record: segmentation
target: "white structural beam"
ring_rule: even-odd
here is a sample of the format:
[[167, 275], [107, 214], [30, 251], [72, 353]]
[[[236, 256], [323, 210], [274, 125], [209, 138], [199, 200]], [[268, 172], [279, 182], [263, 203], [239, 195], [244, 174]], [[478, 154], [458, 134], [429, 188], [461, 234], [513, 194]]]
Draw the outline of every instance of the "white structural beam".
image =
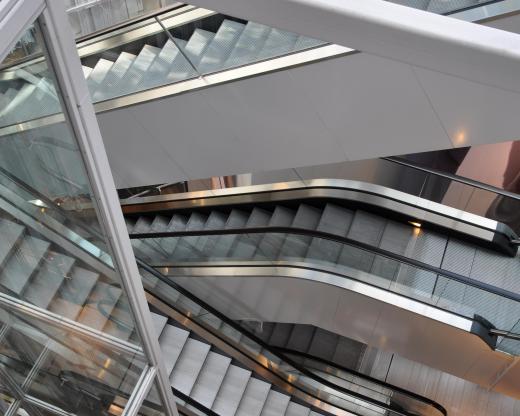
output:
[[11, 51], [13, 47], [29, 24], [33, 22], [43, 9], [45, 5], [44, 0], [21, 1], [17, 0], [2, 0], [0, 3], [0, 31], [1, 35], [0, 56], [0, 64]]
[[520, 92], [520, 35], [419, 10], [380, 0], [193, 0], [197, 5], [280, 28], [353, 48], [368, 53], [503, 89]]

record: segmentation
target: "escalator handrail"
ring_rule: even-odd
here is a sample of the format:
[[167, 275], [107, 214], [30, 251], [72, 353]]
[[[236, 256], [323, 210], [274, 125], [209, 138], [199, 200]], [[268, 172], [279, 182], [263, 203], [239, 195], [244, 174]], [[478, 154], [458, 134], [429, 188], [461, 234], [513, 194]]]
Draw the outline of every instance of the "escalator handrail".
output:
[[[233, 320], [210, 305], [165, 276], [154, 268], [143, 261], [136, 257], [138, 266], [154, 276], [162, 282], [171, 287], [203, 308], [234, 329], [253, 341], [258, 345], [275, 356], [277, 356], [292, 367], [304, 374], [331, 388], [339, 390], [345, 394], [353, 396], [365, 401], [399, 414], [407, 415], [408, 413], [401, 413], [401, 410], [367, 397], [355, 392], [339, 387], [328, 381], [317, 376], [289, 358], [282, 354], [275, 348], [271, 346]], [[175, 305], [170, 304], [168, 300], [163, 298], [161, 294], [154, 293], [144, 288], [154, 296], [158, 297], [162, 302], [166, 303], [170, 307], [176, 310]], [[219, 334], [214, 332], [214, 328], [209, 327], [206, 329], [211, 331], [220, 339], [230, 345], [228, 340], [222, 338]], [[242, 351], [242, 353], [251, 358], [268, 370], [272, 372], [272, 370], [268, 368], [262, 363], [257, 361], [246, 352]], [[193, 318], [184, 314], [182, 311], [178, 311], [189, 320], [193, 320]], [[313, 395], [297, 386], [293, 386], [307, 394]], [[435, 407], [445, 416], [447, 415], [446, 411], [440, 410], [436, 405]], [[239, 349], [237, 345], [232, 345], [232, 348]], [[323, 401], [322, 398], [316, 397], [316, 399]], [[337, 405], [331, 404], [333, 406], [337, 407]], [[278, 376], [278, 374], [272, 373]]]
[[[506, 190], [471, 179], [441, 171], [433, 168], [424, 167], [412, 162], [398, 157], [381, 157], [381, 159], [389, 162], [434, 175], [435, 176], [446, 178], [462, 184], [487, 191], [505, 197], [520, 201], [520, 195]], [[504, 0], [497, 0], [502, 1]]]
[[220, 235], [239, 234], [237, 235], [255, 234], [264, 234], [273, 233], [294, 234], [324, 239], [329, 240], [344, 245], [354, 246], [361, 249], [390, 259], [405, 264], [439, 275], [493, 294], [502, 297], [518, 302], [520, 302], [520, 294], [455, 273], [396, 253], [355, 240], [345, 237], [322, 231], [298, 227], [286, 226], [264, 226], [262, 227], [250, 227], [203, 230], [175, 231], [140, 233], [130, 233], [130, 239], [165, 238], [183, 237], [192, 236]]
[[400, 393], [401, 394], [426, 403], [436, 408], [441, 412], [446, 415], [447, 413], [446, 409], [440, 404], [429, 398], [407, 390], [384, 381], [373, 377], [352, 369], [350, 369], [341, 365], [320, 357], [317, 357], [311, 354], [288, 348], [274, 347], [284, 354], [296, 355], [316, 361], [337, 369], [346, 373], [349, 373], [357, 377], [363, 378], [369, 381], [389, 389]]

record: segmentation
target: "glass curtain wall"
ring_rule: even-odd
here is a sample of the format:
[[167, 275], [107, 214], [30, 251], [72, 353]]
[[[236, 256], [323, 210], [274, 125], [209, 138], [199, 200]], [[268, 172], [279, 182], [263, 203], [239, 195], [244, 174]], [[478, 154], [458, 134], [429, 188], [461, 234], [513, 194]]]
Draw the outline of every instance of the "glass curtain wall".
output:
[[[35, 49], [41, 52], [37, 70], [29, 65], [1, 83], [4, 100], [0, 102], [0, 118], [8, 110], [15, 119], [30, 117], [32, 112], [51, 106], [62, 121], [52, 125], [0, 137], [0, 281], [0, 414], [69, 414], [74, 415], [121, 414], [136, 395], [145, 375], [154, 370], [142, 341], [122, 275], [114, 269], [115, 263], [107, 242], [120, 237], [106, 233], [94, 209], [92, 179], [88, 174], [77, 138], [67, 120], [68, 116], [53, 66], [46, 52], [52, 46], [41, 30], [41, 17], [24, 32], [22, 39], [31, 38]], [[164, 412], [158, 394], [143, 406], [151, 406], [157, 412]], [[21, 111], [14, 96], [21, 93], [32, 103]], [[19, 42], [9, 56], [19, 47]], [[65, 204], [71, 209], [63, 210]]]

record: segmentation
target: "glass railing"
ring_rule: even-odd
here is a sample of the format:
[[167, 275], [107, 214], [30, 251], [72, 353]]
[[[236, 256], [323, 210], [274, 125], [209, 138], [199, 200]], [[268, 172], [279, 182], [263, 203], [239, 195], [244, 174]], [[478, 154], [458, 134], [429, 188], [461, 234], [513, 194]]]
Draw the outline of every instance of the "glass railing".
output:
[[[0, 368], [1, 391], [0, 410], [11, 398], [9, 414], [17, 414], [17, 408], [28, 406], [55, 408], [68, 414], [98, 414], [109, 410], [112, 401], [91, 402], [90, 392], [97, 390], [96, 383], [118, 392], [126, 400], [134, 390], [139, 379], [149, 365], [149, 360], [143, 351], [141, 338], [135, 327], [136, 322], [120, 275], [116, 272], [107, 242], [109, 238], [96, 216], [91, 180], [74, 130], [64, 121], [59, 89], [51, 74], [51, 66], [43, 56], [41, 61], [18, 71], [19, 79], [1, 80], [11, 86], [10, 98], [6, 98], [7, 91], [1, 87], [0, 114], [3, 122], [16, 122], [49, 113], [43, 108], [49, 106], [61, 123], [3, 136], [0, 142]], [[41, 43], [43, 36], [36, 24], [25, 33]], [[65, 202], [74, 209], [64, 212], [59, 206]], [[21, 104], [22, 96], [29, 100], [27, 107]], [[20, 88], [17, 98], [12, 94], [13, 88]], [[96, 403], [102, 403], [103, 411], [97, 412]], [[43, 410], [32, 414], [49, 414]], [[24, 365], [13, 366], [16, 361]]]
[[[326, 238], [312, 236], [311, 230], [305, 235], [288, 232], [249, 232], [245, 230], [243, 234], [203, 235], [205, 232], [195, 232], [193, 236], [133, 239], [134, 248], [138, 256], [151, 265], [167, 269], [171, 266], [179, 267], [202, 266], [231, 266], [236, 276], [240, 267], [257, 267], [288, 266], [323, 272], [348, 279], [363, 282], [444, 310], [472, 319], [478, 314], [499, 329], [508, 330], [514, 326], [520, 316], [520, 295], [493, 286], [449, 271], [437, 268], [413, 259], [362, 243], [332, 235]], [[229, 248], [222, 252], [222, 247]]]
[[[310, 186], [313, 179], [322, 179], [326, 182], [330, 179], [341, 179], [377, 185], [392, 189], [449, 207], [490, 219], [509, 226], [516, 234], [520, 234], [520, 196], [500, 189], [452, 174], [445, 174], [415, 165], [405, 160], [390, 158], [339, 163], [334, 164], [228, 176], [151, 186], [147, 189], [139, 188], [134, 192], [130, 189], [120, 191], [124, 198], [122, 204], [140, 201], [139, 197], [177, 195], [189, 192], [208, 191], [226, 188], [230, 194], [234, 187], [237, 195], [253, 192], [248, 186], [263, 185], [272, 185], [273, 191], [279, 192], [287, 187], [288, 182], [293, 188]], [[335, 182], [333, 187], [340, 187], [341, 183]], [[199, 195], [194, 198], [201, 200], [205, 197]]]
[[[269, 381], [280, 386], [280, 382], [286, 385], [286, 389], [295, 396], [330, 414], [341, 415], [346, 411], [362, 416], [385, 415], [389, 416], [406, 415], [443, 415], [443, 408], [427, 404], [423, 407], [410, 404], [410, 409], [406, 408], [407, 404], [403, 402], [402, 407], [393, 402], [389, 396], [375, 391], [361, 390], [359, 385], [344, 383], [340, 380], [334, 380], [323, 374], [316, 373], [276, 351], [252, 334], [246, 331], [238, 324], [218, 312], [161, 275], [155, 270], [141, 262], [141, 273], [145, 288], [159, 300], [184, 315], [178, 322], [184, 326], [190, 320], [219, 338], [254, 361], [256, 365], [269, 371], [278, 382], [269, 379]], [[420, 408], [424, 411], [417, 413], [413, 412]]]
[[[116, 32], [113, 36], [105, 36], [97, 43], [90, 41], [85, 45], [78, 45], [88, 86], [93, 103], [127, 95], [157, 87], [172, 84], [229, 69], [290, 54], [326, 44], [321, 41], [263, 25], [217, 14], [211, 11], [187, 6], [171, 12], [167, 12]], [[59, 113], [60, 104], [46, 65], [39, 58], [18, 66], [0, 71], [0, 105], [0, 127], [7, 126]]]
[[431, 414], [435, 413], [432, 408], [437, 408], [441, 414], [445, 410], [432, 400], [409, 392], [389, 384], [343, 367], [339, 367], [338, 365], [305, 353], [290, 350], [282, 349], [281, 352], [314, 374], [333, 383], [358, 392], [381, 401], [388, 403], [392, 403], [396, 408], [405, 409], [412, 414], [421, 415]]
[[[387, 1], [410, 7], [427, 11], [438, 14], [451, 14], [465, 10], [475, 8], [482, 7], [490, 4], [497, 3], [497, 0], [385, 0]], [[499, 2], [503, 0], [498, 0]]]

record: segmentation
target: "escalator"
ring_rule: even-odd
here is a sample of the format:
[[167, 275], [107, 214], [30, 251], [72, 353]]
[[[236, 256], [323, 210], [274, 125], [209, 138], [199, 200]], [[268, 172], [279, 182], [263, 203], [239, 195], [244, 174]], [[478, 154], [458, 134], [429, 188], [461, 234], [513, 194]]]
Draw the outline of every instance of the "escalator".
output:
[[[514, 356], [520, 352], [517, 331], [520, 314], [520, 299], [517, 293], [486, 279], [464, 272], [465, 264], [473, 264], [477, 272], [488, 261], [514, 268], [517, 261], [516, 233], [504, 224], [377, 186], [343, 181], [315, 181], [288, 183], [135, 198], [122, 202], [135, 253], [167, 277], [237, 322], [247, 322], [311, 325], [366, 343], [388, 348], [408, 358], [484, 385], [487, 381], [468, 370], [475, 359], [499, 372], [505, 359], [514, 368]], [[512, 378], [496, 384], [497, 391], [506, 391], [516, 397], [518, 393]], [[447, 356], [457, 358], [448, 362]]]
[[[129, 310], [117, 281], [112, 280], [113, 271], [110, 262], [98, 248], [65, 225], [69, 220], [78, 227], [85, 226], [94, 240], [96, 231], [70, 217], [70, 213], [21, 183], [11, 183], [9, 187], [0, 186], [2, 218], [2, 272], [0, 278], [1, 359], [0, 367], [16, 379], [12, 384], [26, 388], [23, 405], [40, 407], [42, 401], [51, 403], [68, 414], [89, 414], [100, 411], [114, 414], [124, 406], [141, 371], [144, 358]], [[282, 415], [446, 415], [444, 408], [427, 399], [386, 386], [368, 389], [360, 381], [339, 382], [331, 375], [313, 372], [270, 346], [145, 263], [138, 261], [153, 314], [153, 319], [174, 393], [186, 414], [221, 415], [235, 414]], [[144, 404], [151, 409], [157, 408], [160, 399], [153, 391]], [[22, 193], [42, 203], [38, 206], [20, 197]], [[85, 342], [94, 336], [96, 344]], [[85, 339], [84, 328], [88, 328], [89, 336]], [[5, 185], [11, 178], [3, 177], [2, 181]], [[71, 404], [70, 395], [78, 398]]]

